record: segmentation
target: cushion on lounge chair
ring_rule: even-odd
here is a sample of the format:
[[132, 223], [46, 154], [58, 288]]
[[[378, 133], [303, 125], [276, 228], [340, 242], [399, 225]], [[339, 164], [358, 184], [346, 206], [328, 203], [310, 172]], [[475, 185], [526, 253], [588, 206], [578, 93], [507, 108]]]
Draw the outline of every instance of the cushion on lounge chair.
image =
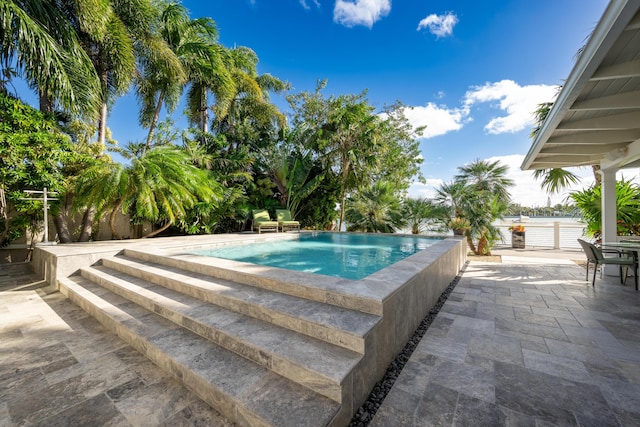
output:
[[281, 209], [277, 209], [276, 214], [279, 225], [284, 232], [286, 228], [291, 230], [296, 229], [299, 231], [300, 227], [300, 222], [292, 219], [291, 214], [289, 210]]
[[278, 231], [278, 222], [271, 219], [267, 210], [254, 210], [253, 213], [253, 229], [258, 231], [260, 234], [262, 230], [273, 230]]

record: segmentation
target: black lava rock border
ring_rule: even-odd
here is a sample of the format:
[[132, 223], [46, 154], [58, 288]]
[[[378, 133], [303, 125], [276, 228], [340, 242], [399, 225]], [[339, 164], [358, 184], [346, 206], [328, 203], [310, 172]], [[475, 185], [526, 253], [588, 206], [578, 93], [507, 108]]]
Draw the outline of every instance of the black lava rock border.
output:
[[434, 306], [420, 324], [412, 336], [403, 349], [390, 364], [381, 380], [377, 382], [368, 398], [365, 402], [355, 413], [348, 427], [366, 427], [370, 423], [398, 377], [413, 352], [453, 290], [459, 281], [469, 262], [466, 262], [458, 274], [443, 292]]

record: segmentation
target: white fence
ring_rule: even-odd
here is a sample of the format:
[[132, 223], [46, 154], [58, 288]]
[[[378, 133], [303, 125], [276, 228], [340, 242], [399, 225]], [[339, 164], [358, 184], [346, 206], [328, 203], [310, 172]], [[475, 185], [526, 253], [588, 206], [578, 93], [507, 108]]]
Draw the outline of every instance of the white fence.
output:
[[511, 246], [511, 232], [508, 228], [513, 225], [523, 225], [525, 228], [525, 247], [537, 247], [561, 249], [580, 249], [577, 239], [584, 238], [584, 232], [587, 225], [583, 223], [554, 221], [546, 223], [542, 222], [502, 223], [496, 225], [502, 233], [503, 237], [502, 241], [496, 243], [496, 247], [505, 246]]

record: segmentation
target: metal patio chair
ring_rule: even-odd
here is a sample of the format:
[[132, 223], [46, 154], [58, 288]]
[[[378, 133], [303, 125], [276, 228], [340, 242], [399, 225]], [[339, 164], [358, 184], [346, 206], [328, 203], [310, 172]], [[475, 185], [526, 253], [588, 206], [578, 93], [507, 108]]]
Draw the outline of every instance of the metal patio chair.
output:
[[[637, 257], [634, 252], [615, 250], [617, 249], [603, 249], [581, 239], [577, 239], [583, 249], [587, 258], [586, 275], [586, 281], [589, 281], [589, 264], [594, 263], [594, 273], [591, 286], [595, 286], [595, 277], [597, 272], [598, 266], [607, 264], [618, 265], [620, 269], [620, 280], [623, 285], [626, 281], [628, 268], [633, 268], [634, 273], [635, 285], [636, 290], [638, 290], [638, 262]], [[615, 254], [615, 256], [605, 256], [605, 254]], [[624, 275], [623, 273], [624, 266]]]

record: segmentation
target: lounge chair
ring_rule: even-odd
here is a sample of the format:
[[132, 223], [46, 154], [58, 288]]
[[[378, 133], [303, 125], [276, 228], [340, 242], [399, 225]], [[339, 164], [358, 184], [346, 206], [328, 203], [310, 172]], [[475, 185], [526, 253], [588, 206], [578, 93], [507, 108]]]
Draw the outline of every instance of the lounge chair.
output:
[[300, 225], [299, 221], [296, 221], [292, 219], [290, 211], [285, 209], [276, 209], [276, 215], [279, 227], [280, 227], [281, 231], [294, 230], [300, 231]]
[[[579, 238], [578, 241], [582, 247], [587, 257], [586, 276], [588, 282], [589, 268], [589, 264], [594, 262], [594, 273], [591, 286], [595, 286], [595, 278], [597, 271], [598, 265], [602, 265], [609, 264], [618, 265], [620, 269], [620, 279], [623, 284], [626, 282], [628, 268], [633, 268], [634, 273], [635, 287], [638, 291], [638, 262], [636, 257], [633, 252], [624, 251], [620, 251], [613, 249], [602, 249]], [[606, 257], [604, 254], [614, 254], [615, 256]], [[623, 273], [624, 266], [624, 275]]]
[[273, 231], [278, 232], [278, 222], [271, 219], [267, 210], [253, 210], [253, 225], [252, 227], [254, 231], [258, 231], [259, 235], [263, 231], [269, 230]]

